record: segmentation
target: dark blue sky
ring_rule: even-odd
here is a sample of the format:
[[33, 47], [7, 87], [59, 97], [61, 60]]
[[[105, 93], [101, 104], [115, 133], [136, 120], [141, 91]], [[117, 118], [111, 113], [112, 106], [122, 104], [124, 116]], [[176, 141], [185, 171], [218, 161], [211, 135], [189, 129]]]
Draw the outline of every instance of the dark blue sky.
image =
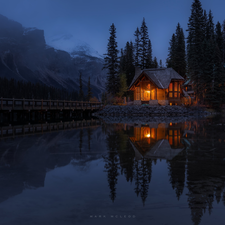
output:
[[[149, 36], [152, 43], [153, 55], [164, 62], [167, 57], [169, 44], [172, 35], [175, 31], [178, 21], [184, 30], [186, 30], [189, 16], [190, 17], [192, 0], [140, 0], [136, 1], [126, 0], [39, 0], [0, 0], [0, 14], [19, 22], [26, 27], [36, 27], [40, 29], [44, 29], [47, 43], [49, 43], [54, 35], [71, 34], [78, 39], [88, 43], [101, 54], [106, 53], [106, 51], [109, 35], [109, 27], [113, 22], [116, 28], [117, 34], [118, 49], [124, 47], [127, 41], [134, 41], [134, 31], [140, 26], [144, 16], [148, 27]], [[211, 8], [214, 18], [214, 25], [218, 20], [222, 23], [225, 18], [225, 1], [219, 0], [201, 0], [202, 6], [208, 12]], [[186, 31], [185, 36], [187, 36]]]

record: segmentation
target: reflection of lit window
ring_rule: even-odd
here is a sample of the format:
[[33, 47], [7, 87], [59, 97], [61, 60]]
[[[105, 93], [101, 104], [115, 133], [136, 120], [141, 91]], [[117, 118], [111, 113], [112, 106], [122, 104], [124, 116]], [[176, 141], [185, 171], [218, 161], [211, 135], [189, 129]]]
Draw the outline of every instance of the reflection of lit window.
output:
[[174, 146], [177, 147], [178, 145], [178, 137], [176, 136], [174, 136]]
[[173, 138], [171, 137], [169, 137], [169, 144], [172, 145], [173, 145]]

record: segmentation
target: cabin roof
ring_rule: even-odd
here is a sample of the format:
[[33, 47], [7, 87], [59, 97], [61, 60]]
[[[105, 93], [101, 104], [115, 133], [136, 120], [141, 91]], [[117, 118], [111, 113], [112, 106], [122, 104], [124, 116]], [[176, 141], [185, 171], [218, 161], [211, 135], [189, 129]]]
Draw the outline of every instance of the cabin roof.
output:
[[129, 90], [139, 78], [143, 74], [147, 76], [158, 88], [163, 89], [167, 89], [172, 79], [183, 80], [185, 79], [177, 73], [173, 68], [153, 68], [149, 69], [139, 70], [135, 75], [129, 87]]

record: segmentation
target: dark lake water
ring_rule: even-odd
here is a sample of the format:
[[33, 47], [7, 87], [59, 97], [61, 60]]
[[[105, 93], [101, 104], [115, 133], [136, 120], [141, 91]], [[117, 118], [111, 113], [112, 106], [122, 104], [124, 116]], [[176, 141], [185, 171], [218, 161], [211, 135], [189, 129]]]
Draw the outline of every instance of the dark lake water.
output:
[[165, 123], [151, 122], [146, 124], [130, 123], [108, 124], [102, 121], [100, 125], [96, 126], [30, 135], [18, 136], [0, 139], [0, 225], [35, 225], [44, 224], [48, 225], [105, 224], [129, 224], [172, 225], [225, 224], [225, 122], [224, 118], [209, 118], [189, 121]]

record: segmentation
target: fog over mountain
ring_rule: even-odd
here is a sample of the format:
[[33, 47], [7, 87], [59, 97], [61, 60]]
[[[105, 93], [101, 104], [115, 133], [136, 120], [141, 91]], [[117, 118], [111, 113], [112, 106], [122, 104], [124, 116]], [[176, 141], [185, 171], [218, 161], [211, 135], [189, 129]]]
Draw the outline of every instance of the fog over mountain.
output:
[[36, 28], [24, 28], [20, 23], [11, 20], [0, 14], [0, 77], [5, 77], [9, 79], [14, 78], [15, 80], [19, 80], [43, 83], [47, 85], [70, 90], [79, 90], [79, 72], [82, 72], [83, 86], [83, 90], [86, 95], [88, 77], [90, 76], [91, 80], [92, 90], [95, 96], [100, 97], [101, 92], [104, 91], [104, 87], [106, 79], [106, 70], [102, 70], [104, 60], [102, 56], [88, 44], [82, 41], [78, 40], [72, 34], [64, 34], [52, 37], [47, 46], [44, 35], [44, 31]]

